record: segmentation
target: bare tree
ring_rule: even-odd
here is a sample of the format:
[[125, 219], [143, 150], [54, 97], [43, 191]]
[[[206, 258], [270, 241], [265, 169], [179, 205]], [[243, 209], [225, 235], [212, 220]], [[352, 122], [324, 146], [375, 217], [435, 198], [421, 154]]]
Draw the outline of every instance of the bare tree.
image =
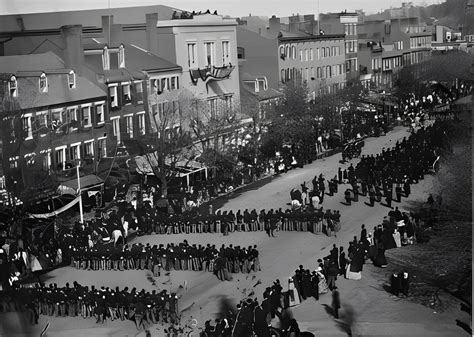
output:
[[239, 135], [240, 131], [239, 106], [239, 102], [234, 102], [229, 98], [210, 100], [205, 100], [194, 97], [192, 97], [189, 105], [190, 109], [189, 113], [190, 125], [196, 142], [194, 148], [204, 162], [209, 166], [213, 166], [224, 171], [232, 171], [238, 161], [237, 154], [237, 149], [240, 143]]
[[168, 93], [161, 98], [156, 94], [149, 100], [153, 113], [150, 117], [151, 120], [152, 132], [139, 140], [139, 144], [142, 150], [144, 162], [138, 164], [137, 170], [143, 174], [149, 174], [149, 167], [161, 183], [161, 193], [165, 198], [168, 193], [168, 188], [170, 181], [179, 176], [178, 167], [182, 165], [186, 165], [193, 156], [189, 153], [192, 144], [190, 132], [186, 129], [187, 122], [184, 111], [181, 107], [185, 105], [183, 100], [179, 94]]

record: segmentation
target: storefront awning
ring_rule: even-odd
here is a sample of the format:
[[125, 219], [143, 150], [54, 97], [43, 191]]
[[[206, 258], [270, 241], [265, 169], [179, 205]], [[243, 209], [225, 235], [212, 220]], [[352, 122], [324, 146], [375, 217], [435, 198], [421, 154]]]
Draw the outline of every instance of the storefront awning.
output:
[[[80, 177], [81, 192], [87, 190], [100, 186], [105, 182], [101, 178], [95, 175], [87, 175]], [[77, 177], [60, 183], [57, 191], [61, 194], [76, 194], [78, 187], [78, 182]]]

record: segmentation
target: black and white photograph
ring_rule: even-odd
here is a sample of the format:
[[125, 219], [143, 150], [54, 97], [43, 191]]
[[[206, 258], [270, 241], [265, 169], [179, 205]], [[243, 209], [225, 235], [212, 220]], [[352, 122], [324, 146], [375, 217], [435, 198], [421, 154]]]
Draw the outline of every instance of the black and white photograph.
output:
[[408, 336], [453, 337], [472, 336], [472, 175], [474, 92], [474, 0], [352, 0], [239, 0], [0, 0], [0, 337], [213, 337]]

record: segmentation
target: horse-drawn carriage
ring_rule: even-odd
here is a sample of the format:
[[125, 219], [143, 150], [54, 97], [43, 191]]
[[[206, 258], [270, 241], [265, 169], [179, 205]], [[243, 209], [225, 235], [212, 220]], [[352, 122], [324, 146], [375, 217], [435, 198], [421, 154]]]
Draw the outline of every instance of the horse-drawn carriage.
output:
[[347, 143], [344, 145], [342, 153], [342, 161], [344, 162], [351, 159], [359, 157], [361, 154], [362, 149], [365, 143], [363, 139], [357, 139], [357, 140]]

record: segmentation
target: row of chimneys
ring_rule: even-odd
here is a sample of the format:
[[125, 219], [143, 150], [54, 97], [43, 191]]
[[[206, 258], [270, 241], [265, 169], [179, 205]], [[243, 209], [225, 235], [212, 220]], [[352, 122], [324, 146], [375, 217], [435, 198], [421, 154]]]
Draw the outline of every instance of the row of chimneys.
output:
[[[71, 25], [69, 26], [62, 26], [60, 29], [62, 38], [66, 45], [64, 57], [65, 56], [66, 67], [75, 69], [80, 74], [82, 66], [84, 62], [84, 55], [82, 43], [82, 25]], [[121, 25], [113, 25], [113, 16], [101, 16], [101, 23], [103, 36], [107, 45], [115, 47], [124, 41], [117, 40], [122, 35], [120, 32], [122, 28]], [[158, 19], [158, 13], [150, 13], [146, 15], [146, 45], [148, 50], [153, 54], [158, 55], [157, 25]]]
[[[319, 33], [317, 29], [317, 22], [314, 14], [303, 15], [303, 21], [300, 20], [300, 15], [290, 16], [289, 19], [289, 32], [294, 32], [292, 33], [303, 31], [316, 35]], [[281, 20], [274, 15], [269, 19], [269, 28], [270, 32], [277, 32], [281, 31]]]

